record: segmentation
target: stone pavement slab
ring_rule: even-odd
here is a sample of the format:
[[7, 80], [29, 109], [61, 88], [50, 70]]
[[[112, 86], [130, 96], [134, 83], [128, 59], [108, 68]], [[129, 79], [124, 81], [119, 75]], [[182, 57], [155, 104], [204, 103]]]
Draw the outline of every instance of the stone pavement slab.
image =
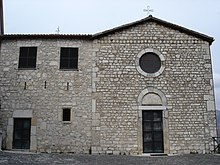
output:
[[197, 154], [185, 155], [165, 156], [159, 157], [141, 156], [137, 156], [115, 155], [90, 155], [68, 154], [58, 154], [36, 153], [24, 153], [12, 152], [8, 152], [2, 151], [4, 152], [0, 152], [0, 164], [14, 164], [21, 165], [30, 164], [53, 165], [57, 164], [82, 165], [220, 165], [220, 156], [212, 154]]

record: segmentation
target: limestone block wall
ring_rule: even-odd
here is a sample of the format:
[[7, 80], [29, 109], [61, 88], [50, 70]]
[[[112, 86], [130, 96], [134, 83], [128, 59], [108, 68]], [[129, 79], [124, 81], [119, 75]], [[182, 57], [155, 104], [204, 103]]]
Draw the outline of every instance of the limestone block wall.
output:
[[[210, 49], [208, 42], [152, 22], [148, 22], [131, 27], [91, 40], [69, 39], [19, 39], [3, 40], [1, 44], [0, 63], [0, 99], [1, 103], [0, 128], [2, 128], [3, 148], [12, 149], [14, 118], [31, 118], [31, 141], [30, 150], [42, 152], [64, 152], [114, 154], [143, 154], [142, 111], [151, 110], [161, 110], [163, 115], [164, 153], [209, 153], [213, 149], [211, 137], [216, 135], [216, 128], [214, 96]], [[79, 47], [79, 59], [78, 70], [59, 70], [60, 47]], [[162, 61], [162, 68], [154, 75], [143, 74], [139, 65], [139, 59], [141, 54], [150, 51], [158, 54]], [[19, 50], [21, 46], [37, 46], [37, 68], [32, 70], [18, 70]], [[142, 99], [154, 95], [163, 104], [159, 106], [142, 106]], [[71, 122], [62, 122], [62, 108], [71, 108]], [[144, 97], [150, 92], [154, 94]]]
[[[170, 29], [152, 22], [150, 23], [139, 25], [108, 35], [94, 41], [96, 48], [96, 65], [97, 69], [96, 76], [96, 114], [100, 116], [98, 124], [94, 128], [96, 135], [96, 143], [93, 148], [94, 152], [107, 153], [113, 153], [140, 154], [143, 152], [142, 143], [141, 116], [139, 116], [138, 99], [139, 94], [144, 90], [150, 88], [154, 88], [164, 93], [167, 101], [164, 115], [164, 120], [166, 119], [167, 125], [164, 131], [165, 150], [166, 153], [188, 153], [192, 152], [207, 153], [212, 150], [212, 136], [215, 136], [216, 130], [212, 72], [211, 65], [211, 60], [208, 42], [199, 39], [180, 32], [179, 31]], [[150, 49], [159, 52], [164, 56], [163, 71], [160, 75], [154, 76], [144, 76], [138, 72], [136, 63], [138, 54], [145, 49]]]
[[[24, 117], [32, 118], [31, 131], [31, 150], [43, 152], [79, 152], [88, 153], [91, 145], [91, 122], [92, 117], [91, 112], [92, 108], [91, 99], [92, 86], [91, 79], [92, 68], [94, 64], [94, 60], [92, 50], [92, 44], [90, 41], [80, 40], [44, 39], [28, 40], [8, 40], [2, 41], [1, 46], [0, 80], [1, 82], [1, 126], [3, 130], [3, 147], [7, 149], [12, 149], [13, 127], [13, 118], [17, 117], [26, 118]], [[60, 57], [60, 47], [79, 47], [79, 57], [78, 70], [64, 71], [59, 69]], [[19, 48], [22, 46], [37, 46], [37, 68], [33, 70], [18, 70], [19, 52]], [[62, 122], [62, 108], [71, 108], [71, 122]]]

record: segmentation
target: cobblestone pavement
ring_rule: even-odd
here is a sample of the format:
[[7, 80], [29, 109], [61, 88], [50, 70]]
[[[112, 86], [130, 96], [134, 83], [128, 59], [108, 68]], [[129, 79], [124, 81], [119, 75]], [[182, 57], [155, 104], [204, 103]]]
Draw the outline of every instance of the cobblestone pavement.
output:
[[220, 165], [220, 156], [218, 155], [207, 154], [203, 155], [202, 154], [190, 155], [184, 155], [168, 156], [158, 157], [140, 156], [110, 155], [89, 155], [67, 154], [54, 154], [36, 153], [38, 154], [30, 153], [25, 153], [5, 152], [0, 152], [0, 164], [15, 164], [19, 165], [30, 164], [38, 164], [47, 165], [45, 164], [52, 165], [56, 164], [87, 165]]

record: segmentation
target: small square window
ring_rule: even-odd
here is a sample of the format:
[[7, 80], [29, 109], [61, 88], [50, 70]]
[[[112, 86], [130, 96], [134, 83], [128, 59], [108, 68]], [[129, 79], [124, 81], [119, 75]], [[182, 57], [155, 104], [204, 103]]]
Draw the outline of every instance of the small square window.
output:
[[36, 64], [37, 52], [37, 47], [20, 47], [19, 62], [18, 68], [28, 69], [32, 69], [36, 68]]
[[71, 119], [71, 109], [67, 108], [66, 108], [64, 109], [63, 110], [63, 121], [70, 121]]
[[61, 49], [60, 60], [60, 69], [78, 69], [78, 48], [66, 48], [62, 47]]

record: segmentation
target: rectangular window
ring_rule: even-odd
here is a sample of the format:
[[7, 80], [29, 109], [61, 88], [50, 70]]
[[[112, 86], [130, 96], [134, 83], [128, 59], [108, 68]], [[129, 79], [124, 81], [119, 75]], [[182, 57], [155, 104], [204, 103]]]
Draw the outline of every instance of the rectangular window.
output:
[[63, 121], [70, 121], [71, 119], [71, 109], [67, 108], [66, 108], [64, 109], [63, 110]]
[[31, 69], [36, 68], [36, 64], [37, 52], [37, 47], [20, 47], [19, 62], [18, 68]]
[[60, 69], [78, 69], [78, 48], [61, 48], [60, 61]]

